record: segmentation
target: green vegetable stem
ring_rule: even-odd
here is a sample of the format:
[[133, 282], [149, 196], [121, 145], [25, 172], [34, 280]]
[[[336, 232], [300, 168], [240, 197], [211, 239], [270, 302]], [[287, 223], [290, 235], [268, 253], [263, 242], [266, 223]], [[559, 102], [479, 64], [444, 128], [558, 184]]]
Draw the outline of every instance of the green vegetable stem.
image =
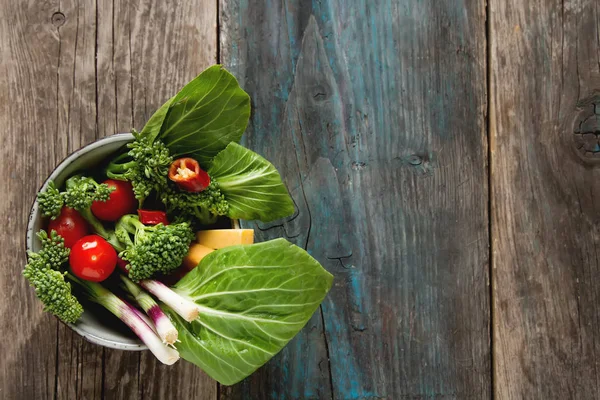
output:
[[124, 275], [119, 275], [125, 288], [149, 317], [156, 328], [157, 333], [164, 343], [169, 344], [174, 344], [178, 338], [178, 333], [171, 321], [161, 309], [154, 299], [149, 294], [144, 291], [136, 284]]
[[111, 292], [98, 283], [82, 280], [68, 273], [68, 278], [75, 282], [83, 288], [88, 298], [92, 301], [104, 307], [127, 325], [142, 341], [155, 356], [158, 360], [167, 365], [172, 365], [179, 359], [179, 355], [177, 351], [163, 343], [150, 326], [139, 316], [138, 312], [134, 307]]

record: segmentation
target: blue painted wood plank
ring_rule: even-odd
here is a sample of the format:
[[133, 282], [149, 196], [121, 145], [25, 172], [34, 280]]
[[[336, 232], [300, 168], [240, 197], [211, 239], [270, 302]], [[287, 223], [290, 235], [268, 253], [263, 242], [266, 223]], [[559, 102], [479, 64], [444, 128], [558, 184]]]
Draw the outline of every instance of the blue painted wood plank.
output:
[[491, 395], [490, 338], [489, 334], [487, 146], [484, 115], [486, 109], [485, 48], [485, 12], [483, 3], [462, 1], [272, 0], [262, 2], [220, 1], [221, 61], [234, 72], [253, 99], [253, 113], [245, 144], [269, 158], [281, 171], [299, 210], [296, 216], [270, 224], [246, 223], [258, 230], [260, 240], [284, 235], [307, 250], [335, 275], [334, 288], [305, 330], [277, 357], [248, 380], [232, 388], [221, 388], [221, 398], [332, 398], [345, 399], [386, 398], [487, 398]]

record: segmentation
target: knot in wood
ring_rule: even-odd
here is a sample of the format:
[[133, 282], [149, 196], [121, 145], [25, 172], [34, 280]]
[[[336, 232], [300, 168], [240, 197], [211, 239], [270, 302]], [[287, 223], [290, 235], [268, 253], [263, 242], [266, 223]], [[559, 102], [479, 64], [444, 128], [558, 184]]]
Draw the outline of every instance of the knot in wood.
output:
[[600, 96], [595, 96], [581, 103], [578, 117], [575, 119], [574, 136], [575, 147], [581, 157], [585, 160], [600, 160]]
[[330, 97], [330, 89], [327, 85], [321, 84], [317, 84], [313, 89], [313, 101], [318, 102], [322, 102], [326, 100]]
[[420, 156], [416, 155], [411, 155], [408, 159], [409, 164], [416, 166], [420, 165], [423, 163], [423, 159]]

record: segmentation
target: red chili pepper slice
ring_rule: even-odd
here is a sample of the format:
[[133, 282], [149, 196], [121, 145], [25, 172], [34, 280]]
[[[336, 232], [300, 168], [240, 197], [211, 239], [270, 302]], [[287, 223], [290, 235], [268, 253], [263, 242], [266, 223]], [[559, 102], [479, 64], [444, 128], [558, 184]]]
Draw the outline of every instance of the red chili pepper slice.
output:
[[180, 189], [190, 192], [201, 192], [209, 186], [210, 182], [210, 177], [205, 171], [201, 169], [198, 162], [191, 158], [182, 158], [174, 161], [171, 165], [169, 171], [169, 179], [177, 184]]
[[138, 212], [139, 220], [145, 225], [156, 225], [160, 223], [164, 225], [168, 225], [169, 223], [166, 213], [162, 211], [146, 210], [139, 209]]

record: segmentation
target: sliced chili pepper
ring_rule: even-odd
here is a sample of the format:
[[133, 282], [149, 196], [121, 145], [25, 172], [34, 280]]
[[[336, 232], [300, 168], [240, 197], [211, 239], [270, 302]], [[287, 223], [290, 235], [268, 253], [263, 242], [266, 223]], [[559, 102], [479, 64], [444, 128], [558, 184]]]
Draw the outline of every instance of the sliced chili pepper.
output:
[[169, 171], [169, 179], [177, 184], [180, 189], [190, 192], [201, 192], [209, 186], [210, 182], [210, 177], [205, 171], [201, 169], [198, 162], [191, 158], [182, 158], [174, 161], [171, 165]]
[[166, 213], [162, 211], [146, 210], [138, 209], [138, 213], [139, 219], [144, 225], [156, 225], [160, 223], [164, 225], [168, 225], [169, 223]]

